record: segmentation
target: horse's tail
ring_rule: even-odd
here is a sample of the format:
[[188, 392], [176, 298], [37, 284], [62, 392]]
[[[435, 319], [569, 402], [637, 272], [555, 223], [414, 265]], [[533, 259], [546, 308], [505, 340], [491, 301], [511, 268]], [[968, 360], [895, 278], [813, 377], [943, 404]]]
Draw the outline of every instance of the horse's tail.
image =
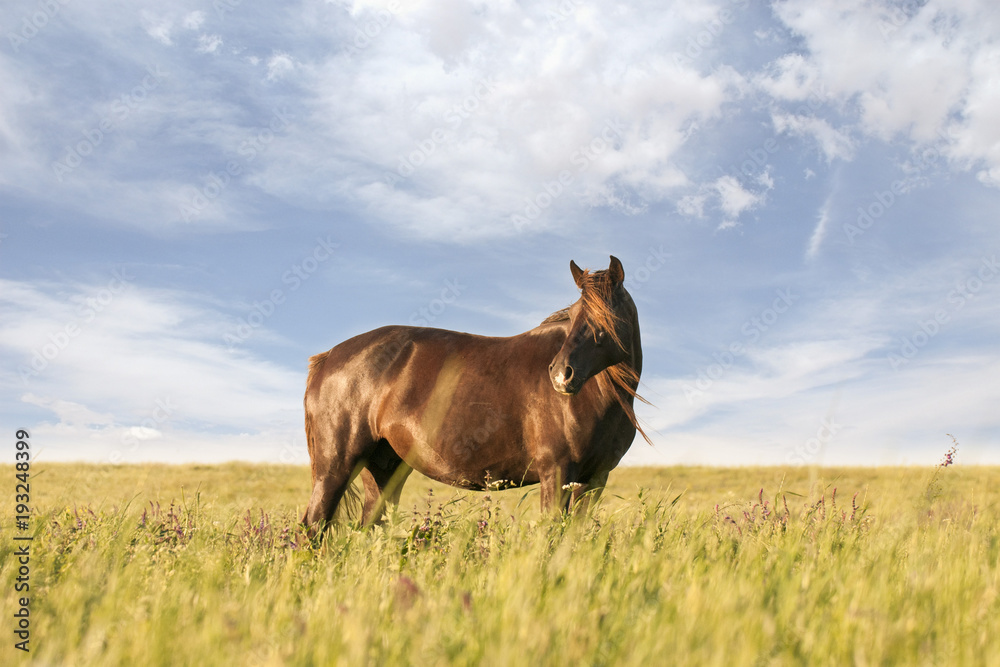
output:
[[[305, 426], [308, 454], [309, 452], [311, 464], [314, 460], [314, 441], [312, 417], [309, 407], [308, 395], [312, 389], [316, 377], [321, 370], [330, 352], [328, 351], [312, 356], [309, 360], [308, 373], [306, 385], [306, 393], [304, 398]], [[313, 472], [315, 476], [315, 469], [313, 466]]]
[[[360, 521], [363, 512], [364, 496], [363, 491], [358, 483], [352, 482], [346, 489], [335, 514], [335, 518], [348, 521], [355, 520]], [[307, 444], [313, 477], [315, 483], [315, 460], [314, 453], [315, 445], [313, 417], [308, 407], [308, 401], [304, 399], [305, 407], [305, 428]], [[306, 395], [312, 390], [316, 378], [322, 370], [331, 350], [312, 356], [309, 360]], [[355, 475], [361, 470], [355, 470]]]
[[364, 489], [359, 480], [356, 479], [349, 484], [342, 497], [335, 514], [335, 518], [343, 522], [357, 522], [359, 525], [363, 519], [363, 512], [365, 497]]
[[330, 350], [313, 356], [309, 360], [309, 371], [307, 383], [308, 387], [311, 383], [316, 374], [320, 371], [330, 353]]

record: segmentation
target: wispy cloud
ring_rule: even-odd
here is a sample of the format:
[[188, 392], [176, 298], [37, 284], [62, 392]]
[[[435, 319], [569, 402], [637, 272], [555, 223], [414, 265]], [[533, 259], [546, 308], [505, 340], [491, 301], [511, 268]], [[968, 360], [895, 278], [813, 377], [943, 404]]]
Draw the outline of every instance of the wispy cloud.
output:
[[834, 196], [832, 192], [824, 202], [818, 213], [816, 225], [810, 238], [806, 254], [807, 259], [812, 259], [817, 256], [830, 224], [831, 216], [831, 208]]
[[[46, 411], [49, 457], [105, 459], [113, 452], [129, 449], [127, 458], [144, 459], [142, 446], [128, 448], [127, 436], [159, 413], [164, 417], [146, 430], [147, 439], [155, 434], [162, 447], [181, 446], [193, 457], [195, 443], [212, 443], [212, 458], [263, 458], [268, 437], [277, 449], [280, 438], [294, 438], [299, 432], [298, 403], [303, 371], [286, 369], [243, 351], [226, 349], [222, 337], [229, 327], [228, 318], [196, 294], [145, 288], [132, 284], [50, 284], [43, 286], [4, 280], [2, 309], [13, 316], [0, 325], [6, 369], [2, 381], [6, 393]], [[218, 443], [238, 435], [248, 445], [227, 450]]]

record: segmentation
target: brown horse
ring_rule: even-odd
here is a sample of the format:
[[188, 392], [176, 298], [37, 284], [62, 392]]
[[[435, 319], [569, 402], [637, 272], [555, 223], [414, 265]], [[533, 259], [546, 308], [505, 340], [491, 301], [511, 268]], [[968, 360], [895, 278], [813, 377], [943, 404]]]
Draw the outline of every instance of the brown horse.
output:
[[392, 325], [361, 334], [311, 358], [304, 403], [313, 488], [303, 520], [306, 525], [329, 522], [354, 476], [361, 474], [365, 492], [363, 522], [379, 521], [385, 502], [397, 503], [405, 477], [414, 469], [435, 480], [462, 488], [483, 489], [493, 481], [506, 487], [541, 483], [541, 509], [565, 509], [589, 490], [599, 495], [608, 477], [632, 443], [638, 426], [633, 408], [642, 362], [637, 309], [623, 285], [624, 271], [619, 259], [612, 257], [609, 269], [592, 272], [582, 270], [571, 260], [570, 269], [582, 296], [575, 304], [546, 318], [537, 328], [508, 338], [488, 337], [431, 328]]

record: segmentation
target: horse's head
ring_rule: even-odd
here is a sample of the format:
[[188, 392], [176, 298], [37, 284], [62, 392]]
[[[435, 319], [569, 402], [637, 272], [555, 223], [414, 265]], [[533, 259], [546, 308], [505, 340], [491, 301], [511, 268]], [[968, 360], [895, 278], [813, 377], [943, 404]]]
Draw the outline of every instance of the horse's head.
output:
[[632, 344], [637, 327], [637, 317], [634, 303], [623, 286], [624, 272], [621, 262], [612, 255], [608, 270], [593, 272], [582, 270], [572, 260], [570, 266], [575, 282], [581, 290], [581, 298], [569, 308], [570, 329], [564, 343], [549, 366], [549, 377], [556, 391], [569, 395], [577, 394], [587, 380], [610, 367], [630, 359], [633, 353]]

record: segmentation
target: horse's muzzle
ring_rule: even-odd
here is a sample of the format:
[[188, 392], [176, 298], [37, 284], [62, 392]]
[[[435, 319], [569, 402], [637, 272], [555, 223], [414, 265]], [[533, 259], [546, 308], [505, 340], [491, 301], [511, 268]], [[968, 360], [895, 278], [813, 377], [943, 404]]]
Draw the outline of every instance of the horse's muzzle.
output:
[[580, 389], [572, 366], [566, 366], [562, 369], [557, 371], [552, 365], [549, 373], [551, 382], [555, 391], [561, 394], [571, 396], [577, 394]]

